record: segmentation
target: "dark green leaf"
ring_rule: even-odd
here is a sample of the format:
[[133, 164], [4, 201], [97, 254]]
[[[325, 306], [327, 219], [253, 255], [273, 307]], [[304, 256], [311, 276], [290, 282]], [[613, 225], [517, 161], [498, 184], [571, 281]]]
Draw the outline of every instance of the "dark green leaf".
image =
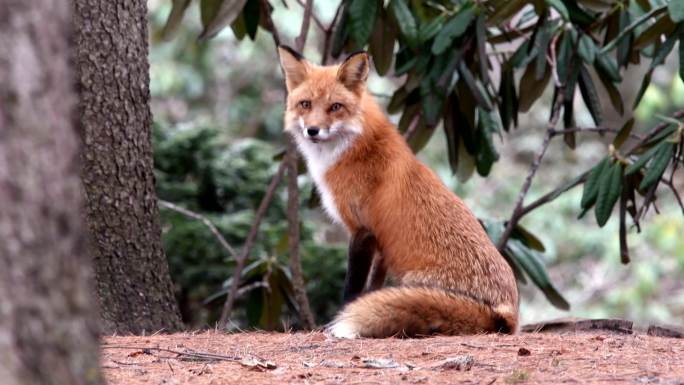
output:
[[684, 28], [680, 27], [679, 34], [679, 72], [681, 80], [684, 81]]
[[[634, 32], [628, 34], [626, 38], [623, 38], [620, 42], [617, 47], [617, 61], [620, 66], [627, 67], [631, 53], [632, 46], [634, 41]], [[621, 12], [620, 11], [619, 22], [619, 29], [622, 30], [628, 27], [631, 22], [630, 13], [626, 10]]]
[[535, 67], [534, 63], [530, 63], [527, 68], [520, 81], [519, 90], [519, 107], [521, 112], [528, 112], [534, 103], [543, 93], [550, 79], [551, 71], [547, 65], [544, 76], [541, 80], [537, 80], [535, 74]]
[[416, 153], [423, 149], [430, 139], [435, 131], [436, 126], [430, 126], [426, 124], [422, 118], [419, 118], [417, 124], [416, 128], [412, 136], [409, 138], [408, 143], [414, 153]]
[[474, 12], [472, 6], [464, 6], [459, 12], [446, 23], [442, 29], [436, 36], [432, 48], [432, 53], [438, 55], [445, 51], [451, 44], [454, 38], [461, 36], [466, 30], [474, 17]]
[[[512, 269], [515, 277], [518, 282], [523, 285], [527, 284], [527, 280], [523, 272], [522, 267], [517, 260], [517, 259], [507, 247], [502, 251], [502, 255]], [[492, 243], [497, 244], [505, 228], [505, 223], [492, 221], [480, 221]]]
[[391, 66], [394, 50], [396, 34], [396, 31], [394, 26], [383, 12], [381, 15], [376, 21], [375, 28], [371, 37], [369, 49], [371, 54], [377, 71], [380, 76], [385, 75]]
[[245, 26], [246, 32], [249, 36], [251, 40], [255, 40], [258, 29], [259, 22], [261, 13], [260, 4], [260, 0], [248, 0], [243, 10], [242, 15], [244, 19]]
[[584, 62], [588, 64], [593, 64], [596, 58], [597, 50], [594, 42], [590, 36], [586, 34], [582, 34], [579, 40], [578, 49], [578, 53]]
[[487, 110], [491, 110], [492, 108], [488, 95], [483, 89], [479, 87], [472, 73], [463, 60], [459, 62], [459, 73], [469, 88], [478, 105]]
[[522, 43], [511, 57], [507, 63], [508, 67], [519, 68], [526, 66], [533, 60], [537, 57], [538, 50], [534, 45], [528, 55], [530, 45], [528, 41]]
[[421, 43], [425, 43], [436, 35], [443, 27], [444, 22], [446, 19], [446, 14], [441, 14], [436, 17], [432, 18], [428, 23], [421, 25], [418, 35]]
[[[238, 16], [244, 7], [247, 0], [223, 0], [218, 2], [214, 0], [202, 0], [201, 3], [203, 29], [199, 37], [200, 40], [205, 40], [214, 36], [218, 33], [225, 27], [231, 24]], [[205, 7], [213, 12], [204, 12]], [[212, 3], [207, 5], [202, 6], [202, 3]], [[217, 3], [220, 3], [217, 8]]]
[[411, 11], [405, 1], [406, 0], [392, 0], [390, 4], [393, 14], [399, 27], [409, 46], [414, 47], [416, 46], [418, 33], [416, 21]]
[[520, 11], [524, 7], [528, 4], [528, 0], [506, 0], [499, 5], [491, 15], [487, 21], [488, 25], [498, 25], [502, 22], [511, 17]]
[[513, 121], [518, 119], [513, 117], [517, 115], [517, 99], [514, 81], [513, 69], [504, 69], [502, 72], [501, 81], [499, 89], [499, 101], [500, 99], [499, 110], [504, 130], [507, 131], [509, 130]]
[[532, 249], [542, 252], [546, 251], [546, 250], [541, 240], [521, 225], [519, 224], [514, 227], [511, 237], [512, 238], [520, 240], [524, 245]]
[[570, 305], [562, 296], [553, 285], [541, 261], [540, 253], [527, 247], [519, 241], [512, 239], [507, 242], [507, 247], [525, 272], [553, 305], [560, 309], [568, 310]]
[[391, 98], [387, 107], [387, 111], [391, 114], [397, 113], [397, 112], [401, 111], [401, 107], [402, 107], [409, 94], [405, 88], [406, 87], [401, 87], [396, 90]]
[[200, 8], [200, 18], [203, 26], [205, 26], [211, 22], [216, 16], [224, 0], [200, 0], [199, 4]]
[[635, 123], [635, 119], [632, 117], [624, 124], [614, 139], [612, 145], [613, 143], [614, 148], [619, 149], [622, 145], [629, 137], [631, 133]]
[[[454, 116], [454, 120], [459, 123], [457, 127], [464, 146], [468, 154], [475, 155], [478, 151], [478, 144], [476, 136], [477, 127], [475, 114], [476, 114], [477, 103], [472, 95], [471, 91], [461, 78], [457, 83], [457, 92], [454, 98], [454, 103], [458, 108], [454, 108], [454, 113], [458, 113], [458, 117]], [[459, 168], [461, 167], [459, 162]]]
[[639, 190], [644, 190], [650, 187], [659, 180], [666, 169], [672, 158], [675, 146], [675, 144], [670, 142], [664, 142], [654, 154], [652, 162], [639, 186]]
[[581, 207], [586, 210], [590, 208], [595, 203], [598, 193], [600, 184], [599, 182], [605, 177], [604, 172], [607, 176], [606, 170], [609, 170], [611, 162], [610, 163], [610, 158], [606, 157], [592, 169], [587, 180], [584, 184], [583, 192], [581, 200]]
[[650, 84], [653, 71], [651, 70], [646, 73], [646, 74], [643, 79], [639, 90], [635, 99], [635, 101], [633, 105], [633, 109], [636, 109], [644, 95]]
[[379, 5], [377, 0], [351, 0], [348, 5], [348, 13], [352, 37], [360, 48], [365, 46], [373, 30], [375, 23]]
[[596, 21], [596, 16], [590, 13], [579, 6], [575, 0], [562, 0], [568, 11], [570, 21], [574, 24], [580, 26], [578, 27], [584, 28], [590, 25]]
[[607, 53], [614, 49], [621, 40], [628, 37], [632, 35], [633, 31], [640, 25], [645, 22], [649, 20], [653, 17], [665, 11], [667, 5], [661, 5], [660, 7], [654, 8], [647, 13], [641, 16], [637, 19], [633, 21], [630, 25], [623, 29], [618, 36], [607, 44], [605, 44], [600, 53], [603, 54]]
[[600, 80], [607, 92], [612, 105], [619, 114], [622, 115], [624, 114], [624, 106], [621, 94], [617, 88], [606, 74], [599, 70], [598, 69], [597, 73]]
[[568, 74], [568, 70], [571, 62], [572, 46], [571, 33], [566, 32], [561, 35], [559, 46], [558, 44], [557, 63], [556, 69], [559, 80], [564, 83], [567, 78]]
[[547, 21], [540, 29], [537, 34], [536, 38], [535, 47], [538, 48], [538, 51], [535, 63], [535, 77], [537, 81], [542, 80], [545, 74], [547, 65], [547, 57], [549, 49], [549, 45], [551, 37], [551, 33], [549, 24]]
[[564, 20], [569, 20], [569, 13], [567, 8], [564, 3], [560, 0], [545, 0], [546, 4], [556, 9], [560, 15], [561, 15]]
[[656, 67], [664, 63], [665, 60], [672, 50], [679, 37], [676, 33], [669, 36], [656, 52], [652, 62], [651, 61], [650, 70], [652, 70]]
[[402, 56], [398, 54], [397, 59], [395, 63], [395, 76], [400, 76], [411, 70], [417, 64], [418, 60], [415, 56], [410, 58], [405, 61], [401, 62]]
[[168, 40], [172, 37], [181, 21], [189, 4], [190, 4], [191, 0], [172, 0], [172, 8], [163, 29], [161, 33], [162, 39]]
[[405, 133], [409, 126], [413, 120], [420, 111], [421, 107], [421, 103], [417, 103], [415, 104], [407, 105], [404, 109], [401, 117], [398, 123], [398, 128], [400, 132]]
[[485, 17], [482, 13], [476, 20], [476, 33], [477, 45], [478, 59], [480, 66], [480, 77], [485, 84], [489, 83], [489, 63], [486, 51], [486, 32]]
[[634, 42], [634, 49], [640, 50], [651, 44], [658, 39], [663, 35], [668, 35], [676, 28], [676, 24], [666, 15], [661, 17], [654, 23], [645, 30], [638, 36]]
[[433, 89], [432, 83], [425, 77], [421, 86], [421, 94], [423, 102], [423, 115], [426, 125], [433, 126], [437, 124], [442, 113], [443, 100]]
[[499, 156], [493, 143], [493, 134], [499, 132], [499, 125], [492, 112], [487, 111], [481, 108], [478, 108], [478, 122], [480, 126], [478, 130], [479, 138], [478, 152], [476, 155], [476, 166], [478, 173], [482, 176], [487, 176], [491, 170], [493, 163], [498, 160]]
[[599, 188], [595, 210], [595, 215], [597, 222], [600, 227], [604, 226], [610, 217], [614, 206], [620, 195], [622, 187], [622, 175], [623, 171], [621, 162], [617, 162], [602, 174], [599, 183]]
[[453, 113], [459, 107], [455, 105], [454, 95], [453, 94], [448, 97], [445, 105], [443, 121], [443, 128], [445, 132], [449, 164], [453, 175], [458, 171], [459, 146], [459, 141], [457, 129], [457, 122], [454, 118], [458, 118], [458, 114]]
[[641, 155], [638, 160], [633, 163], [626, 168], [625, 173], [628, 176], [640, 170], [659, 150], [667, 144], [663, 142], [656, 146], [650, 149]]
[[247, 36], [247, 30], [244, 15], [244, 13], [241, 13], [234, 22], [230, 26], [237, 40], [240, 41], [246, 36]]
[[617, 63], [613, 57], [611, 57], [607, 54], [599, 54], [596, 58], [595, 64], [595, 68], [599, 71], [603, 72], [611, 81], [615, 82], [619, 82], [622, 80]]
[[581, 65], [579, 75], [579, 84], [581, 93], [584, 100], [596, 125], [602, 125], [602, 111], [599, 97], [588, 70], [583, 66]]

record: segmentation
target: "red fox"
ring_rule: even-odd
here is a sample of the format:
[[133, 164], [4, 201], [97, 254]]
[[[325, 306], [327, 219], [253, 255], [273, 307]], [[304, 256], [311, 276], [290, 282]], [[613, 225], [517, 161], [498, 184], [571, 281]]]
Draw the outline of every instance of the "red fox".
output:
[[[490, 240], [476, 218], [460, 199], [449, 190], [433, 172], [416, 158], [395, 126], [391, 123], [365, 87], [370, 65], [366, 52], [353, 53], [340, 65], [318, 66], [307, 61], [291, 48], [280, 46], [279, 51], [288, 93], [284, 122], [285, 130], [294, 138], [320, 194], [323, 207], [332, 220], [345, 226], [352, 236], [345, 292], [345, 299], [349, 301], [328, 327], [328, 332], [338, 338], [406, 336], [415, 337], [433, 334], [455, 335], [488, 332], [515, 333], [518, 323], [518, 291], [512, 270]], [[359, 295], [371, 267], [371, 258], [375, 267], [369, 279], [372, 291]], [[397, 286], [381, 288], [386, 274]]]

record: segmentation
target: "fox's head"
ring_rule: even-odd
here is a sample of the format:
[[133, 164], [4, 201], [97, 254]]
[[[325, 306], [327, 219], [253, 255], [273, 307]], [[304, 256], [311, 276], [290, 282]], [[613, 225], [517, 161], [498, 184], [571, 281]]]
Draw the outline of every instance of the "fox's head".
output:
[[362, 99], [365, 92], [369, 68], [368, 55], [364, 52], [352, 54], [341, 65], [327, 66], [319, 66], [309, 62], [289, 47], [281, 46], [279, 50], [281, 65], [285, 75], [288, 94], [285, 116], [285, 130], [295, 137], [301, 147], [320, 146], [335, 148], [339, 142], [346, 142], [362, 132]]

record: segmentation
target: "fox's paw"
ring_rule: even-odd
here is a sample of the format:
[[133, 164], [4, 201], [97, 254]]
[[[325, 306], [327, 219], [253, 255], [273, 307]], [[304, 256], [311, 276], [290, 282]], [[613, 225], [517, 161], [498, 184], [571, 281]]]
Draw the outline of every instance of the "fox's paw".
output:
[[336, 338], [345, 339], [353, 339], [360, 338], [360, 333], [356, 326], [350, 322], [346, 320], [336, 320], [326, 329], [326, 333]]

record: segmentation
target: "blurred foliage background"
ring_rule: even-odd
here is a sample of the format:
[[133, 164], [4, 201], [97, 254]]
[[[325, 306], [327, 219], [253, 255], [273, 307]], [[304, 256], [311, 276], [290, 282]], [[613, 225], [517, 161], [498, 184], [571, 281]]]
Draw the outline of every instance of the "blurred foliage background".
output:
[[[207, 216], [236, 249], [240, 248], [254, 219], [254, 212], [278, 164], [277, 155], [283, 151], [282, 113], [285, 91], [271, 36], [259, 27], [254, 40], [238, 40], [229, 27], [208, 42], [196, 41], [202, 29], [197, 3], [192, 3], [172, 40], [161, 40], [162, 30], [171, 9], [171, 1], [150, 0], [151, 39], [150, 63], [156, 175], [159, 197]], [[613, 218], [599, 229], [592, 215], [578, 219], [583, 188], [577, 187], [522, 219], [522, 225], [542, 240], [546, 250], [542, 255], [552, 281], [572, 306], [570, 313], [554, 308], [541, 293], [529, 284], [521, 286], [521, 314], [523, 323], [562, 316], [630, 318], [638, 322], [680, 323], [684, 316], [684, 219], [675, 201], [664, 193], [658, 201], [659, 216], [650, 209], [642, 224], [642, 232], [628, 231], [632, 263], [621, 265], [617, 218]], [[493, 140], [500, 159], [485, 178], [477, 174], [460, 179], [452, 172], [443, 131], [437, 129], [418, 155], [481, 217], [502, 221], [509, 216], [532, 159], [541, 144], [550, 112], [552, 91], [549, 87], [530, 111], [520, 114], [518, 128]], [[162, 210], [164, 243], [184, 320], [191, 328], [214, 326], [235, 264], [203, 224], [172, 211]], [[243, 275], [234, 326], [285, 329], [296, 324], [287, 260], [286, 194], [282, 186], [261, 227], [257, 243]], [[302, 205], [302, 258], [309, 298], [318, 323], [327, 322], [339, 306], [346, 263], [346, 234], [329, 222], [314, 204], [312, 184], [306, 174], [299, 177]], [[613, 137], [585, 134], [577, 136], [576, 152], [568, 148], [560, 139], [552, 142], [527, 198], [532, 200], [597, 164], [606, 154]], [[679, 66], [677, 55], [670, 55], [663, 66], [657, 68], [639, 106], [634, 112], [637, 132], [657, 124], [656, 114], [666, 115], [684, 107], [684, 85], [677, 73]], [[292, 42], [299, 32], [303, 9], [291, 0], [288, 9], [275, 0], [273, 16], [284, 42]], [[394, 77], [391, 70], [383, 78], [373, 73], [368, 87], [385, 106], [395, 91], [404, 84], [405, 77]], [[618, 91], [626, 98], [637, 94], [648, 63], [628, 67]], [[625, 119], [613, 111], [604, 90], [598, 90], [606, 126], [620, 127]], [[317, 1], [314, 11], [325, 25], [332, 20], [339, 1]], [[576, 101], [574, 111], [577, 126], [595, 126], [592, 116], [583, 103]], [[317, 63], [322, 36], [313, 33], [303, 54]], [[676, 182], [680, 191], [684, 190], [682, 176]], [[390, 117], [398, 124], [401, 113]]]

